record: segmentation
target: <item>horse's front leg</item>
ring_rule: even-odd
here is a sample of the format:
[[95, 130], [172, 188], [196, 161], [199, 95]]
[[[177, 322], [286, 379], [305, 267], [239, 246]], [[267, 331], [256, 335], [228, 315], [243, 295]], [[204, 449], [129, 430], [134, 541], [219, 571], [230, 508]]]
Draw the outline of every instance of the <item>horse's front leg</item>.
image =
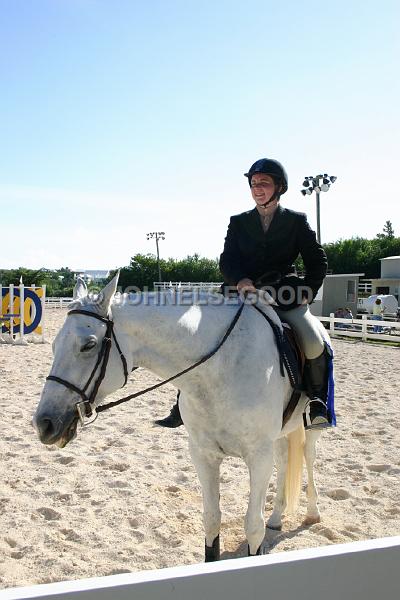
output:
[[248, 507], [245, 519], [245, 530], [248, 543], [248, 551], [249, 555], [258, 555], [263, 553], [262, 544], [265, 534], [265, 528], [264, 513], [266, 493], [273, 468], [273, 443], [269, 442], [258, 448], [256, 453], [244, 458], [248, 467], [250, 476], [250, 491]]
[[318, 506], [318, 494], [314, 478], [314, 469], [313, 469], [316, 456], [316, 443], [321, 434], [321, 431], [315, 430], [307, 430], [305, 438], [304, 453], [306, 464], [308, 480], [307, 485], [307, 511], [306, 516], [303, 522], [303, 525], [311, 525], [320, 522], [321, 518]]
[[221, 521], [220, 500], [220, 465], [222, 461], [221, 457], [211, 452], [199, 448], [190, 440], [189, 444], [190, 454], [201, 484], [203, 500], [203, 520], [205, 532], [205, 562], [219, 561], [220, 553], [219, 534]]

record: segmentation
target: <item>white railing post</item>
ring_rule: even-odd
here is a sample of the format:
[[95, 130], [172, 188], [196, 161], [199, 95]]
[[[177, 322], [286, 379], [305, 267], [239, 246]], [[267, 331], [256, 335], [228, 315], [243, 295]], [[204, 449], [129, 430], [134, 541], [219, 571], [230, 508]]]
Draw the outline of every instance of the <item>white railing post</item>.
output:
[[335, 317], [334, 313], [330, 313], [330, 322], [329, 320], [330, 325], [329, 330], [330, 330], [330, 334], [334, 334], [334, 317]]
[[367, 323], [368, 315], [364, 314], [362, 316], [362, 329], [361, 327], [362, 335], [362, 341], [366, 341], [367, 339]]

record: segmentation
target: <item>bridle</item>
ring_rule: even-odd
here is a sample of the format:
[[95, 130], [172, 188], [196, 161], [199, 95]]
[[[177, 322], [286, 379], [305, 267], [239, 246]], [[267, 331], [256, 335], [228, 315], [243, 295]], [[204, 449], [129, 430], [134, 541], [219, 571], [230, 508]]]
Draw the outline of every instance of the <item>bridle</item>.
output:
[[[81, 309], [71, 309], [66, 316], [73, 314], [81, 314], [90, 316], [106, 324], [106, 332], [103, 338], [101, 347], [94, 367], [84, 387], [81, 389], [65, 379], [50, 374], [46, 379], [54, 381], [79, 394], [83, 401], [77, 403], [76, 407], [80, 421], [84, 424], [85, 417], [89, 418], [93, 416], [93, 412], [95, 400], [99, 388], [105, 376], [111, 348], [112, 340], [114, 341], [121, 360], [124, 374], [124, 383], [122, 387], [126, 385], [128, 378], [127, 362], [122, 352], [114, 331], [114, 321], [108, 317], [104, 317], [93, 312]], [[87, 395], [87, 391], [98, 370], [99, 372], [90, 395]]]
[[[79, 395], [83, 399], [75, 405], [82, 426], [90, 424], [97, 418], [97, 414], [122, 403], [151, 391], [168, 383], [192, 370], [209, 359], [219, 350], [231, 333], [244, 307], [245, 303], [241, 303], [225, 334], [220, 342], [212, 351], [205, 355], [194, 364], [174, 375], [150, 387], [115, 401], [103, 404], [95, 408], [95, 401], [100, 386], [105, 376], [113, 339], [120, 357], [123, 369], [125, 382], [122, 387], [126, 385], [128, 378], [127, 362], [125, 357], [122, 352], [114, 331], [114, 322], [111, 318], [101, 316], [93, 312], [81, 309], [73, 309], [68, 312], [67, 316], [74, 314], [83, 314], [97, 319], [106, 324], [106, 332], [95, 365], [85, 386], [81, 389], [70, 382], [60, 377], [54, 375], [50, 375], [45, 379], [56, 382]], [[95, 381], [91, 392], [88, 396], [87, 391], [98, 370], [100, 370]], [[86, 419], [93, 417], [94, 417], [89, 423]]]

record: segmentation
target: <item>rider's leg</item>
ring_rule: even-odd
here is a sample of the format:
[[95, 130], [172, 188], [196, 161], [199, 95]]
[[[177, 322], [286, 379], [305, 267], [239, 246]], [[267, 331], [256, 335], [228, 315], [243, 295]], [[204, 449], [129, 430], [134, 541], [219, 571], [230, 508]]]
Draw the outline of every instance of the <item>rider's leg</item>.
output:
[[181, 426], [183, 423], [180, 413], [179, 404], [180, 389], [179, 391], [178, 389], [176, 403], [172, 408], [169, 415], [166, 418], [154, 421], [156, 424], [163, 427], [174, 428]]
[[279, 316], [288, 322], [294, 329], [306, 358], [304, 373], [305, 379], [306, 392], [310, 400], [307, 405], [304, 417], [306, 429], [321, 429], [330, 425], [327, 413], [327, 396], [329, 355], [327, 351], [323, 334], [323, 327], [317, 318], [312, 315], [307, 305], [302, 305], [288, 311], [277, 310]]

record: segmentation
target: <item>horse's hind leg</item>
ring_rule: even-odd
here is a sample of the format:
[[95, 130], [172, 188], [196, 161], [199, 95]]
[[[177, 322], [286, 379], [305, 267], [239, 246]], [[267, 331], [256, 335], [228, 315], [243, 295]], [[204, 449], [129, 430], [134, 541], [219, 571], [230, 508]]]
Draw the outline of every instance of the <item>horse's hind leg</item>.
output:
[[248, 467], [250, 476], [250, 491], [248, 507], [245, 519], [245, 530], [249, 548], [249, 555], [263, 554], [262, 544], [265, 534], [265, 528], [264, 513], [266, 492], [272, 472], [273, 466], [273, 448], [272, 441], [262, 448], [258, 449], [256, 454], [244, 458]]
[[288, 461], [288, 440], [285, 436], [276, 440], [274, 446], [274, 454], [277, 471], [277, 487], [273, 511], [267, 522], [267, 527], [276, 530], [281, 530], [282, 526], [282, 516], [286, 508], [285, 480]]
[[308, 478], [307, 491], [307, 511], [306, 516], [303, 522], [303, 525], [311, 525], [320, 522], [320, 514], [317, 502], [318, 502], [318, 494], [314, 479], [314, 474], [313, 469], [316, 456], [316, 443], [321, 434], [321, 431], [315, 430], [306, 430], [304, 453], [305, 458]]
[[200, 449], [190, 442], [189, 445], [190, 453], [200, 481], [202, 489], [203, 501], [203, 518], [205, 533], [205, 562], [219, 561], [220, 555], [219, 534], [221, 521], [221, 513], [219, 505], [220, 499], [220, 479], [219, 475], [221, 460], [219, 457]]

